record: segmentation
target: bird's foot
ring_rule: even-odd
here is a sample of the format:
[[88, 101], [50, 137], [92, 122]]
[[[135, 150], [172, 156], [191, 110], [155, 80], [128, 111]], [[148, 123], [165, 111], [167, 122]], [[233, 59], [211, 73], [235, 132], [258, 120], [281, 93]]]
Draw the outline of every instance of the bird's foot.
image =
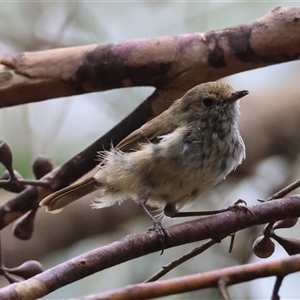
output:
[[242, 211], [248, 213], [246, 212], [250, 212], [250, 211], [247, 207], [247, 202], [241, 199], [238, 200], [232, 205], [227, 208], [228, 211]]
[[153, 225], [150, 229], [149, 227], [149, 231], [155, 231], [158, 237], [161, 248], [161, 256], [163, 253], [165, 248], [166, 242], [166, 241], [170, 236], [167, 230], [162, 226], [161, 222], [155, 220], [153, 221]]

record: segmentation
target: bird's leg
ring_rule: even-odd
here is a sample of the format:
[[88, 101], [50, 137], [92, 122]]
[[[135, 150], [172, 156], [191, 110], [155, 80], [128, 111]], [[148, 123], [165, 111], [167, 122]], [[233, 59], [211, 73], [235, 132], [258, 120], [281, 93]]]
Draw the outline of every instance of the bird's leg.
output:
[[165, 244], [166, 238], [170, 237], [169, 236], [169, 234], [167, 231], [158, 220], [154, 217], [152, 215], [149, 211], [145, 205], [145, 203], [141, 201], [139, 204], [143, 209], [146, 213], [151, 219], [153, 223], [153, 227], [150, 228], [150, 230], [154, 230], [158, 236], [159, 242], [161, 246], [161, 254], [163, 254], [165, 248]]
[[201, 211], [185, 212], [181, 212], [176, 210], [175, 204], [171, 203], [167, 203], [164, 209], [164, 214], [170, 218], [183, 217], [203, 216], [204, 216], [216, 214], [228, 211], [228, 207], [227, 209], [216, 210], [206, 211]]
[[239, 210], [248, 211], [248, 210], [246, 206], [240, 206], [240, 204], [244, 204], [247, 205], [246, 201], [239, 199], [241, 200], [236, 201], [233, 205], [225, 209], [216, 210], [204, 211], [184, 212], [178, 212], [174, 203], [167, 203], [164, 209], [164, 214], [169, 217], [173, 218], [178, 217], [186, 217], [203, 216], [212, 215], [221, 213], [229, 211], [237, 211]]

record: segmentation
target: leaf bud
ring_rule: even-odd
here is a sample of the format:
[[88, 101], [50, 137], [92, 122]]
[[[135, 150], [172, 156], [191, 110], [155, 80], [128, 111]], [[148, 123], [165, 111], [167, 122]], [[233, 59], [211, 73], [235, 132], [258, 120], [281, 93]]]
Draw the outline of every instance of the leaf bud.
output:
[[45, 175], [53, 170], [53, 164], [51, 160], [48, 156], [42, 155], [38, 155], [40, 156], [36, 157], [33, 163], [33, 172], [35, 176], [36, 179], [40, 179], [41, 178]]
[[20, 265], [20, 266], [12, 268], [5, 268], [5, 270], [7, 273], [15, 275], [23, 278], [26, 279], [30, 278], [42, 272], [43, 272], [43, 268], [41, 264], [37, 261], [33, 260], [29, 260]]
[[265, 258], [269, 257], [274, 253], [275, 247], [274, 243], [269, 237], [261, 236], [257, 238], [253, 244], [252, 248], [254, 252], [254, 254], [260, 258]]

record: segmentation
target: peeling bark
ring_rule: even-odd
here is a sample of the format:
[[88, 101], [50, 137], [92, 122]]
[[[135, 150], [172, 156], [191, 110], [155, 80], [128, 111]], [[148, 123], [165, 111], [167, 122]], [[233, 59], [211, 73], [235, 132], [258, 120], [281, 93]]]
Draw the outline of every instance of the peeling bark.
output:
[[[175, 90], [169, 97], [165, 95], [160, 96], [169, 104], [171, 100], [181, 97], [183, 93], [192, 87], [200, 83], [213, 80], [239, 72], [298, 59], [300, 52], [300, 37], [299, 33], [300, 9], [280, 7], [260, 18], [247, 24], [203, 33], [187, 34], [170, 37], [160, 37], [128, 41], [114, 44], [91, 45], [35, 52], [26, 52], [19, 54], [5, 54], [1, 59], [2, 68], [0, 72], [0, 107], [4, 107], [59, 97], [132, 86], [152, 86], [164, 91]], [[153, 108], [153, 111], [161, 112], [164, 106], [157, 109]]]

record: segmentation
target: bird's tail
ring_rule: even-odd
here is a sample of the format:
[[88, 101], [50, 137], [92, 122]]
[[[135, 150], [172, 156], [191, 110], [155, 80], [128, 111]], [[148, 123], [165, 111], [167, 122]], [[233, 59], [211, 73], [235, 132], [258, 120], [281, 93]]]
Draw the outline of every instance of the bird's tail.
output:
[[48, 212], [56, 213], [61, 211], [64, 207], [81, 198], [84, 196], [89, 194], [98, 189], [99, 189], [100, 185], [92, 176], [88, 178], [83, 180], [77, 183], [71, 185], [55, 192], [46, 197], [40, 202], [40, 206], [46, 206], [47, 213]]

